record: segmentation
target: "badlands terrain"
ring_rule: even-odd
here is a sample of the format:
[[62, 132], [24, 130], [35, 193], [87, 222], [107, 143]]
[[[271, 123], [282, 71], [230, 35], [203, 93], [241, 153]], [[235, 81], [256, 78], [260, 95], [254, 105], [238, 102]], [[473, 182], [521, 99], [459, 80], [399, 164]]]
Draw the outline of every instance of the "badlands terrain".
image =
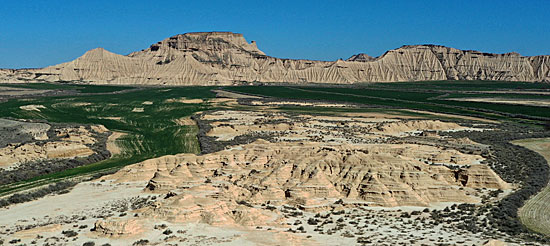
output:
[[462, 50], [436, 45], [408, 45], [388, 51], [379, 57], [371, 57], [365, 54], [352, 55], [348, 60], [322, 61], [284, 59], [268, 56], [258, 48], [256, 42], [247, 42], [242, 34], [227, 32], [197, 32], [173, 36], [154, 44], [147, 48], [127, 55], [114, 54], [102, 48], [93, 49], [73, 61], [38, 69], [0, 69], [0, 80], [6, 82], [30, 82], [34, 81], [53, 82], [68, 82], [102, 84], [180, 85], [222, 85], [275, 82], [282, 83], [325, 83], [348, 84], [360, 82], [384, 82], [440, 80], [487, 80], [510, 81], [550, 81], [550, 56], [546, 55], [526, 57], [517, 53], [495, 54], [469, 50]]
[[[544, 83], [472, 81], [440, 81], [436, 82], [387, 83], [348, 87], [266, 86], [214, 87], [141, 87], [52, 83], [2, 84], [0, 91], [0, 245], [526, 245], [547, 245], [550, 241], [548, 229], [549, 210], [546, 205], [550, 200], [548, 156], [550, 140], [550, 87]], [[241, 52], [257, 50], [254, 45], [241, 42], [238, 34], [234, 41], [249, 48]], [[362, 55], [353, 57], [356, 63], [376, 60]], [[138, 57], [146, 53], [134, 53], [129, 57]], [[474, 100], [488, 97], [495, 100]]]

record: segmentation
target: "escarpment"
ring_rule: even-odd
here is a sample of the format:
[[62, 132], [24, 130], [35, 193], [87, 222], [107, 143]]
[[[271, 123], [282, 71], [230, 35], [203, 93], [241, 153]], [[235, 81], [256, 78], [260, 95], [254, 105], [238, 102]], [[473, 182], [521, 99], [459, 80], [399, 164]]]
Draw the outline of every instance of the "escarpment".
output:
[[346, 60], [324, 61], [282, 59], [269, 56], [260, 51], [254, 41], [248, 43], [241, 34], [226, 32], [200, 32], [177, 35], [153, 44], [148, 48], [125, 56], [112, 53], [101, 48], [91, 50], [73, 61], [40, 69], [4, 70], [0, 71], [0, 79], [6, 82], [43, 81], [74, 81], [99, 84], [187, 85], [227, 85], [246, 82], [324, 83], [388, 82], [399, 81], [449, 80], [550, 81], [550, 56], [540, 56], [526, 57], [515, 53], [493, 54], [434, 45], [411, 45], [388, 51], [380, 57], [373, 58], [365, 54], [355, 55]]

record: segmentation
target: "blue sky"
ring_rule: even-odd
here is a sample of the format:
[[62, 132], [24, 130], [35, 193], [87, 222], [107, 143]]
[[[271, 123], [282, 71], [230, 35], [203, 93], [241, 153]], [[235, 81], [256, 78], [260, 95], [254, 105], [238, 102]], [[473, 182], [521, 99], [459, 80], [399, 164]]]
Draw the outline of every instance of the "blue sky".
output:
[[126, 1], [42, 0], [10, 1], [6, 0], [0, 3], [0, 68], [41, 67], [69, 61], [96, 47], [102, 47], [115, 53], [124, 54], [143, 49], [154, 43], [176, 34], [198, 31], [229, 31], [243, 33], [247, 41], [256, 40], [259, 48], [269, 55], [284, 58], [300, 58], [322, 60], [344, 59], [356, 53], [365, 53], [377, 57], [387, 50], [396, 48], [406, 44], [438, 44], [463, 49], [472, 49], [487, 52], [502, 53], [515, 51], [525, 55], [550, 54], [550, 0], [539, 0], [429, 1], [342, 1], [297, 1], [280, 0], [276, 1], [150, 1], [130, 0]]

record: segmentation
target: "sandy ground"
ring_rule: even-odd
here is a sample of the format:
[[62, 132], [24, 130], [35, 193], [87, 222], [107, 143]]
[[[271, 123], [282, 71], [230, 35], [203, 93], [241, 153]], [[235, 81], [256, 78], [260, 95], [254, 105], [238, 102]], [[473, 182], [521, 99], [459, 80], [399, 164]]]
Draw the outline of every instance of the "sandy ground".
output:
[[[479, 163], [484, 159], [479, 155], [462, 153], [452, 148], [463, 144], [485, 148], [470, 140], [450, 141], [446, 146], [394, 143], [386, 141], [410, 137], [424, 137], [426, 141], [448, 141], [437, 133], [441, 131], [468, 129], [455, 123], [380, 113], [333, 116], [302, 115], [277, 112], [262, 112], [227, 110], [207, 113], [201, 117], [213, 127], [207, 135], [223, 140], [230, 140], [250, 134], [273, 134], [273, 143], [260, 139], [246, 145], [230, 146], [228, 150], [204, 155], [183, 154], [160, 157], [125, 167], [116, 173], [93, 181], [80, 183], [70, 192], [0, 209], [0, 239], [7, 241], [18, 239], [27, 244], [81, 245], [92, 240], [97, 246], [107, 242], [113, 245], [130, 245], [144, 238], [156, 245], [350, 245], [359, 244], [394, 245], [398, 244], [413, 245], [448, 243], [460, 245], [480, 245], [492, 238], [462, 230], [445, 223], [435, 224], [424, 208], [442, 209], [452, 204], [464, 202], [477, 202], [482, 189], [488, 190], [509, 188], [493, 171]], [[120, 133], [115, 132], [109, 138], [107, 146], [114, 145]], [[183, 117], [175, 123], [189, 125], [192, 120]], [[418, 213], [408, 219], [401, 216], [404, 211]], [[78, 235], [70, 236], [62, 231], [75, 231]]]
[[40, 90], [36, 89], [20, 88], [12, 87], [0, 86], [0, 96], [22, 96], [38, 94], [49, 92], [51, 90]]
[[[64, 127], [55, 129], [56, 139], [49, 139], [46, 133], [51, 127], [43, 123], [30, 123], [4, 120], [0, 120], [0, 123], [6, 122], [5, 127], [13, 126], [19, 128], [20, 133], [30, 133], [36, 141], [16, 142], [19, 140], [13, 139], [6, 147], [0, 148], [0, 168], [7, 170], [17, 167], [21, 164], [32, 163], [43, 160], [56, 159], [70, 159], [80, 157], [86, 157], [96, 153], [88, 146], [94, 144], [98, 141], [94, 137], [93, 132], [104, 132], [108, 130], [100, 125], [91, 126], [92, 133], [83, 126], [77, 127]], [[50, 140], [47, 142], [40, 142], [43, 140]]]
[[354, 107], [348, 104], [330, 103], [305, 102], [285, 101], [270, 102], [258, 101], [253, 101], [249, 103], [253, 104], [251, 105], [262, 106], [298, 106], [305, 107], [303, 106], [312, 107], [335, 107], [339, 108], [350, 107]]
[[107, 150], [111, 153], [112, 157], [113, 156], [121, 153], [121, 150], [119, 146], [117, 145], [116, 140], [121, 137], [127, 134], [125, 133], [118, 132], [114, 132], [108, 137], [106, 145]]
[[216, 137], [221, 141], [231, 140], [236, 137], [254, 133], [261, 134], [276, 134], [275, 138], [284, 141], [296, 140], [325, 141], [345, 143], [372, 142], [385, 137], [394, 136], [406, 136], [417, 135], [424, 131], [445, 131], [468, 130], [479, 130], [466, 128], [453, 123], [422, 119], [418, 117], [406, 116], [395, 114], [373, 113], [346, 113], [341, 116], [293, 115], [281, 112], [267, 112], [237, 111], [225, 110], [202, 116], [204, 120], [215, 121], [211, 123], [213, 127], [206, 135]]
[[46, 107], [42, 105], [26, 105], [18, 107], [23, 110], [32, 111], [36, 111], [40, 112], [40, 109], [45, 109]]
[[447, 118], [453, 118], [464, 119], [468, 120], [484, 122], [489, 123], [500, 124], [500, 122], [492, 120], [482, 118], [466, 116], [457, 115], [449, 114], [438, 113], [427, 111], [416, 110], [412, 110], [406, 109], [405, 111], [413, 112], [418, 113], [428, 114], [437, 116], [441, 116]]
[[137, 108], [133, 108], [132, 112], [144, 112], [144, 108], [140, 107], [135, 107]]
[[179, 98], [167, 99], [166, 102], [177, 102], [187, 104], [197, 104], [202, 103], [205, 101], [201, 99], [190, 99], [183, 97], [181, 98]]
[[[47, 241], [49, 237], [62, 237], [61, 231], [66, 230], [75, 230], [73, 224], [85, 225], [88, 227], [85, 231], [89, 231], [89, 227], [93, 227], [93, 223], [98, 219], [97, 216], [105, 213], [103, 207], [110, 202], [120, 200], [128, 199], [132, 197], [139, 196], [142, 189], [143, 184], [108, 185], [98, 181], [86, 182], [77, 185], [71, 192], [64, 194], [52, 196], [47, 196], [31, 202], [15, 205], [0, 209], [0, 238], [5, 240], [9, 238], [21, 238], [30, 242], [37, 239], [37, 235], [44, 237], [38, 245], [42, 245]], [[88, 240], [67, 241], [57, 241], [54, 245], [81, 245]], [[14, 235], [13, 233], [29, 226], [33, 227], [40, 226], [32, 231], [23, 231]], [[49, 241], [51, 243], [53, 239]]]
[[[147, 211], [155, 211], [155, 207], [161, 209], [165, 194], [154, 194], [144, 191], [147, 181], [119, 181], [115, 175], [93, 181], [81, 183], [68, 193], [54, 196], [49, 196], [30, 202], [11, 206], [7, 209], [0, 209], [0, 239], [8, 240], [19, 239], [28, 244], [34, 241], [39, 245], [50, 243], [57, 245], [81, 245], [86, 242], [92, 241], [99, 245], [106, 243], [113, 245], [130, 245], [142, 239], [146, 239], [152, 243], [163, 245], [306, 245], [355, 245], [359, 239], [377, 245], [394, 245], [401, 243], [408, 245], [434, 245], [438, 243], [455, 243], [459, 245], [481, 245], [490, 238], [452, 229], [442, 224], [434, 226], [417, 222], [421, 220], [431, 221], [425, 212], [407, 219], [400, 218], [402, 212], [422, 211], [425, 207], [400, 206], [391, 208], [375, 207], [347, 207], [334, 203], [332, 212], [308, 212], [297, 210], [289, 206], [272, 206], [278, 214], [284, 215], [280, 225], [272, 225], [251, 227], [234, 225], [214, 225], [202, 222], [178, 222], [161, 214], [157, 217], [148, 215]], [[120, 221], [127, 223], [120, 236], [107, 235], [91, 230], [98, 222]], [[118, 212], [121, 205], [140, 197], [144, 198], [156, 195], [156, 201], [148, 208]], [[75, 231], [78, 235], [73, 237], [65, 236], [62, 231]], [[453, 203], [434, 204], [433, 208], [443, 208]], [[253, 205], [254, 209], [262, 209], [260, 205]], [[316, 220], [315, 225], [311, 224], [310, 220]]]
[[122, 117], [99, 117], [102, 119], [106, 119], [120, 121], [122, 120]]
[[249, 95], [237, 93], [225, 91], [223, 90], [213, 90], [213, 92], [215, 92], [217, 97], [226, 98], [236, 98], [234, 99], [243, 98], [257, 98], [257, 99], [261, 98], [261, 97]]
[[196, 122], [188, 117], [184, 117], [179, 119], [174, 120], [175, 123], [182, 126], [192, 126], [196, 125]]

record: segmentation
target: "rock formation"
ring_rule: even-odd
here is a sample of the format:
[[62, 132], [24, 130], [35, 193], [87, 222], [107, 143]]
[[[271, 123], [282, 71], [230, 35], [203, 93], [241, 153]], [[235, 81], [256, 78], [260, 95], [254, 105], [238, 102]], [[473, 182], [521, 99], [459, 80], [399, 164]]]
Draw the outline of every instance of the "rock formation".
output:
[[363, 53], [361, 53], [352, 56], [345, 61], [356, 62], [369, 62], [374, 60], [377, 58], [375, 58]]
[[98, 220], [94, 225], [93, 231], [95, 231], [101, 234], [107, 235], [113, 237], [122, 236], [126, 236], [136, 234], [143, 232], [143, 229], [139, 223], [138, 224], [135, 219], [133, 220], [118, 221], [114, 220], [106, 221], [102, 220]]
[[493, 54], [434, 45], [420, 45], [404, 46], [387, 52], [380, 57], [374, 58], [364, 54], [354, 55], [347, 60], [322, 61], [282, 59], [268, 56], [258, 49], [255, 42], [248, 43], [241, 34], [226, 32], [201, 32], [176, 35], [152, 45], [148, 48], [125, 56], [112, 53], [101, 48], [91, 50], [73, 61], [41, 69], [0, 70], [0, 79], [5, 82], [44, 81], [75, 81], [100, 84], [188, 85], [197, 85], [232, 84], [246, 82], [330, 83], [381, 82], [439, 80], [495, 80], [518, 81], [550, 81], [550, 56], [541, 56], [525, 57], [515, 53]]
[[[111, 177], [120, 182], [131, 182], [149, 179], [146, 189], [154, 192], [176, 197], [174, 201], [185, 200], [192, 208], [205, 201], [190, 196], [204, 193], [217, 201], [210, 206], [223, 206], [213, 210], [223, 210], [224, 202], [245, 201], [252, 204], [262, 204], [267, 202], [271, 204], [300, 204], [304, 206], [321, 206], [342, 198], [376, 206], [428, 206], [433, 203], [442, 202], [475, 202], [474, 197], [469, 197], [461, 187], [476, 188], [509, 189], [508, 184], [501, 180], [487, 165], [479, 164], [453, 169], [440, 165], [430, 165], [420, 161], [430, 147], [414, 145], [336, 145], [313, 143], [272, 143], [262, 140], [244, 146], [239, 150], [230, 150], [199, 156], [188, 154], [183, 154], [152, 159], [125, 168]], [[184, 208], [179, 215], [157, 208], [155, 214], [173, 218], [183, 216], [187, 220], [191, 219]], [[195, 213], [190, 213], [198, 217], [192, 220], [201, 221], [199, 208]], [[204, 208], [207, 204], [198, 206]]]
[[[475, 188], [510, 189], [509, 185], [501, 179], [486, 164], [479, 164], [484, 160], [480, 155], [462, 153], [451, 147], [413, 143], [385, 143], [387, 139], [403, 139], [425, 132], [433, 132], [431, 139], [442, 139], [436, 133], [440, 131], [469, 129], [455, 123], [427, 120], [410, 120], [394, 118], [371, 118], [375, 115], [357, 117], [291, 115], [280, 112], [256, 112], [223, 110], [203, 114], [199, 117], [202, 123], [211, 125], [205, 137], [217, 141], [236, 141], [250, 137], [244, 144], [239, 146], [229, 145], [225, 150], [204, 155], [182, 154], [151, 159], [125, 168], [108, 178], [120, 183], [127, 182], [148, 181], [145, 190], [166, 195], [172, 202], [156, 208], [151, 213], [168, 220], [199, 221], [213, 211], [220, 211], [215, 217], [222, 220], [214, 223], [235, 222], [234, 214], [226, 211], [235, 211], [235, 202], [244, 201], [250, 204], [297, 204], [313, 208], [320, 208], [340, 199], [376, 206], [427, 206], [440, 202], [477, 202], [470, 192]], [[254, 140], [253, 136], [264, 136], [272, 141]], [[202, 196], [216, 199], [212, 201], [198, 198]], [[353, 134], [347, 134], [348, 128], [353, 128]], [[344, 121], [348, 127], [341, 127]], [[478, 145], [470, 141], [471, 146]]]
[[[0, 240], [24, 244], [127, 245], [362, 245], [374, 242], [409, 245], [432, 244], [437, 241], [453, 244], [470, 243], [479, 246], [495, 235], [465, 230], [462, 223], [478, 215], [468, 203], [490, 204], [499, 199], [498, 194], [511, 192], [515, 184], [505, 183], [485, 162], [484, 151], [490, 148], [464, 137], [456, 139], [442, 133], [449, 131], [491, 130], [488, 125], [466, 127], [457, 123], [426, 119], [416, 116], [378, 112], [336, 113], [329, 115], [314, 115], [281, 112], [262, 106], [262, 111], [230, 110], [206, 111], [190, 117], [175, 120], [180, 125], [196, 124], [199, 128], [198, 136], [201, 146], [211, 150], [202, 155], [188, 154], [166, 155], [126, 166], [114, 173], [95, 180], [80, 183], [66, 193], [12, 206], [0, 213]], [[84, 128], [52, 126], [48, 138], [68, 141], [91, 142], [82, 132], [109, 133], [108, 129], [99, 124]], [[45, 130], [41, 123], [26, 123], [39, 130]], [[187, 103], [190, 99], [173, 97], [174, 102]], [[15, 121], [0, 120], [8, 125], [23, 124]]]
[[15, 169], [23, 164], [33, 166], [33, 163], [55, 160], [82, 158], [89, 157], [97, 153], [96, 148], [100, 148], [101, 142], [98, 134], [108, 134], [109, 130], [102, 125], [91, 125], [89, 129], [84, 126], [56, 126], [52, 129], [51, 125], [44, 123], [36, 123], [3, 119], [0, 119], [0, 171]]

